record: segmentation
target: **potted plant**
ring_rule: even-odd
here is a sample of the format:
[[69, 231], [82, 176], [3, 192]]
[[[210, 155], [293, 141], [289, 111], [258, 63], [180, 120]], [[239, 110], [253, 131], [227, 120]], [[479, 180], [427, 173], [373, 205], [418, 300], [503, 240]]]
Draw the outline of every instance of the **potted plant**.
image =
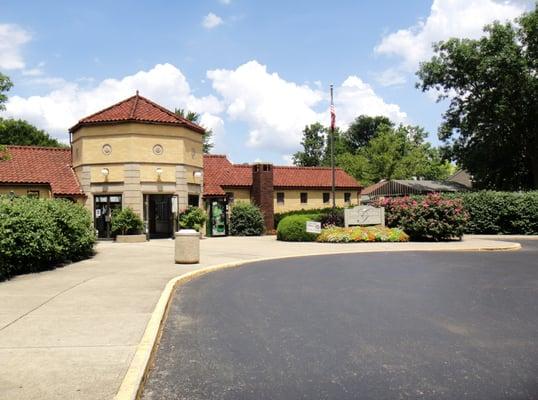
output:
[[123, 209], [114, 211], [112, 215], [111, 226], [112, 235], [116, 235], [116, 242], [121, 243], [131, 243], [146, 242], [146, 235], [142, 233], [144, 225], [142, 219], [130, 208], [128, 207]]
[[200, 236], [202, 236], [203, 229], [202, 229], [207, 219], [206, 213], [200, 207], [189, 206], [188, 208], [180, 213], [178, 217], [178, 225], [180, 229], [193, 229], [200, 233]]

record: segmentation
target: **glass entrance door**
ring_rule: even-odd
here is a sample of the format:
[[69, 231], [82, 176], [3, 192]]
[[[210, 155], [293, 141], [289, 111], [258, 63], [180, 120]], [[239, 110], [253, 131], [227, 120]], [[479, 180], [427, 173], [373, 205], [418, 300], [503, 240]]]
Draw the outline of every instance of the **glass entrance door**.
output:
[[167, 194], [149, 194], [145, 200], [145, 204], [147, 204], [147, 208], [148, 226], [150, 238], [168, 238], [173, 236], [173, 232], [174, 226], [173, 222], [174, 216], [172, 208], [172, 199], [173, 195]]
[[94, 224], [95, 228], [98, 232], [98, 238], [107, 239], [112, 237], [111, 232], [111, 222], [112, 212], [116, 209], [121, 209], [122, 205], [122, 195], [96, 195], [94, 198]]

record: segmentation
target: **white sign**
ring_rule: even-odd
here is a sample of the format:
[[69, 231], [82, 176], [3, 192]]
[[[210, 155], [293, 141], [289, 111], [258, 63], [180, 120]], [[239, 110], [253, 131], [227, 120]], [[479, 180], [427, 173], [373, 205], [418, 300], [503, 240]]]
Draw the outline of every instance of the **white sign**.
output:
[[101, 215], [101, 209], [96, 209], [95, 212], [97, 218], [99, 218]]
[[377, 208], [370, 206], [355, 206], [357, 207], [346, 209], [344, 211], [344, 216], [345, 226], [348, 227], [352, 225], [385, 225], [385, 215], [383, 207]]
[[307, 221], [306, 224], [306, 232], [309, 233], [317, 233], [317, 234], [321, 233], [321, 223], [319, 222], [311, 221]]

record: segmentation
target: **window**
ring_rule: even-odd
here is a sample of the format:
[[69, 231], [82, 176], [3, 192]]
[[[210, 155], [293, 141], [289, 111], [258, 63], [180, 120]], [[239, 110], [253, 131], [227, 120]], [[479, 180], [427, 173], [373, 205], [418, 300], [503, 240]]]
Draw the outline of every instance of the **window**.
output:
[[305, 192], [301, 192], [300, 194], [300, 198], [301, 204], [305, 204], [308, 203], [308, 194]]
[[234, 198], [234, 193], [232, 192], [226, 192], [226, 196], [228, 199], [228, 203], [232, 204], [233, 202], [234, 204], [235, 196]]
[[348, 204], [350, 203], [351, 199], [351, 193], [347, 192], [345, 193], [344, 194], [344, 202]]
[[28, 190], [27, 192], [27, 196], [29, 197], [38, 198], [40, 197], [40, 193], [39, 190]]
[[284, 204], [285, 200], [285, 197], [284, 192], [277, 192], [277, 204]]
[[330, 201], [330, 193], [326, 192], [324, 192], [323, 195], [323, 202], [324, 204], [328, 204]]
[[199, 207], [199, 195], [197, 194], [189, 194], [188, 197], [188, 206]]

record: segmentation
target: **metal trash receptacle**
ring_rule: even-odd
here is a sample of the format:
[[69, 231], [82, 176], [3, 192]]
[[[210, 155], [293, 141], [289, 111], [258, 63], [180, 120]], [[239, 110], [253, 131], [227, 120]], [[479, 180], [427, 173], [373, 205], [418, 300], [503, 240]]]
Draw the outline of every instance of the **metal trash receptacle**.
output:
[[200, 257], [200, 233], [193, 229], [182, 229], [175, 233], [175, 263], [182, 264], [190, 264], [199, 263]]

